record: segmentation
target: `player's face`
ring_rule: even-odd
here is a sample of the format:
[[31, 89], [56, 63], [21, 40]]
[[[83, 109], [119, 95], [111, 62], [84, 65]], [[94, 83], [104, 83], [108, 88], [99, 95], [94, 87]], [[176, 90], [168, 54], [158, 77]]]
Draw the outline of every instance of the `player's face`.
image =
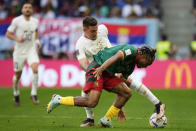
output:
[[145, 68], [150, 65], [151, 65], [153, 61], [150, 59], [148, 59], [144, 56], [140, 56], [137, 61], [137, 67], [140, 68]]
[[97, 38], [97, 34], [98, 26], [97, 25], [95, 26], [89, 26], [88, 28], [84, 28], [85, 37], [89, 38], [87, 39], [96, 40]]
[[23, 15], [27, 16], [27, 17], [31, 16], [33, 12], [32, 5], [30, 4], [24, 4], [22, 10]]

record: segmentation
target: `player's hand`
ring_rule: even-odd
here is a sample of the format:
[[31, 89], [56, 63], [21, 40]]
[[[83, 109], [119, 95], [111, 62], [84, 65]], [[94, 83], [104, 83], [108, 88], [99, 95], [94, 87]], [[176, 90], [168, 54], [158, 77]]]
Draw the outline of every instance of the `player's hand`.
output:
[[115, 76], [121, 79], [123, 79], [123, 77], [122, 73], [116, 73]]
[[102, 72], [105, 70], [101, 67], [97, 67], [99, 68], [96, 68], [94, 73], [92, 74], [96, 77], [94, 78], [98, 78], [96, 79], [99, 80], [102, 74]]
[[125, 111], [122, 109], [121, 109], [118, 114], [118, 121], [121, 122], [124, 120], [126, 120], [126, 118]]
[[20, 37], [15, 40], [20, 43], [21, 43], [25, 41], [27, 39], [23, 37]]

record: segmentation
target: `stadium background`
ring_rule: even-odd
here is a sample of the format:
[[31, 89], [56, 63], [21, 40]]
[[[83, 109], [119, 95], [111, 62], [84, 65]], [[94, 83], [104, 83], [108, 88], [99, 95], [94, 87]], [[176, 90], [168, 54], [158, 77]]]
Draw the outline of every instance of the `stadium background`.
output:
[[[195, 104], [196, 93], [194, 89], [196, 88], [196, 61], [194, 57], [191, 57], [190, 44], [194, 39], [196, 31], [195, 19], [196, 13], [196, 4], [195, 0], [118, 0], [74, 0], [74, 2], [70, 0], [30, 0], [34, 6], [34, 16], [40, 19], [39, 29], [40, 39], [42, 46], [40, 53], [41, 62], [39, 66], [39, 86], [44, 88], [39, 89], [38, 93], [41, 103], [39, 106], [35, 106], [27, 99], [30, 91], [32, 76], [32, 71], [27, 65], [24, 69], [20, 84], [22, 88], [26, 88], [21, 90], [21, 99], [23, 102], [19, 108], [13, 106], [12, 101], [12, 84], [13, 70], [12, 55], [14, 42], [5, 38], [5, 33], [12, 19], [20, 14], [21, 5], [26, 1], [23, 0], [0, 0], [0, 73], [0, 102], [1, 106], [0, 111], [0, 127], [4, 130], [67, 130], [82, 130], [78, 126], [85, 116], [83, 109], [61, 108], [48, 117], [45, 111], [45, 106], [53, 93], [58, 93], [64, 96], [69, 95], [80, 95], [80, 89], [84, 84], [84, 73], [80, 68], [75, 56], [74, 50], [76, 41], [82, 33], [82, 17], [88, 15], [96, 17], [100, 23], [106, 24], [109, 32], [108, 37], [113, 45], [126, 43], [138, 46], [145, 44], [156, 47], [157, 42], [161, 40], [161, 35], [166, 34], [170, 42], [176, 46], [176, 51], [172, 58], [164, 61], [156, 60], [154, 64], [146, 69], [137, 69], [131, 76], [147, 85], [159, 97], [166, 103], [167, 107], [168, 127], [164, 130], [195, 130], [196, 114], [194, 110], [196, 103]], [[125, 123], [119, 124], [116, 120], [117, 129], [127, 130], [131, 129], [140, 130], [151, 130], [148, 123], [148, 118], [152, 112], [152, 105], [146, 100], [133, 91], [134, 95], [125, 108], [127, 113], [128, 119]], [[96, 121], [103, 115], [115, 97], [112, 95], [104, 92], [99, 106], [95, 109]], [[130, 14], [130, 6], [135, 7]], [[92, 130], [98, 130], [95, 126]], [[70, 88], [68, 89], [59, 89], [61, 88]], [[107, 103], [108, 107], [104, 107]]]

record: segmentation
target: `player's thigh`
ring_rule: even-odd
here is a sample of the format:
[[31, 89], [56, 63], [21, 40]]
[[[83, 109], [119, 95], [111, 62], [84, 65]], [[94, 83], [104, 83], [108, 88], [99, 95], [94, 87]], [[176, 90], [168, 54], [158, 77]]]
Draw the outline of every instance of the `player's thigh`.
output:
[[13, 55], [14, 71], [15, 72], [21, 72], [25, 64], [26, 58], [28, 57], [21, 55]]
[[130, 97], [131, 95], [131, 89], [123, 82], [121, 82], [121, 83], [117, 85], [113, 88], [112, 87], [112, 92], [113, 92], [121, 96]]
[[120, 85], [118, 84], [122, 83], [122, 80], [119, 78], [115, 76], [108, 73], [109, 72], [104, 71], [102, 74], [103, 80], [103, 88], [108, 91], [111, 92], [115, 86]]
[[38, 69], [39, 63], [33, 63], [30, 65], [34, 73], [37, 73], [38, 71]]
[[29, 51], [29, 52], [28, 56], [27, 61], [29, 65], [30, 67], [31, 65], [31, 67], [33, 71], [33, 72], [37, 72], [39, 63], [40, 62], [37, 52], [33, 50], [34, 51]]

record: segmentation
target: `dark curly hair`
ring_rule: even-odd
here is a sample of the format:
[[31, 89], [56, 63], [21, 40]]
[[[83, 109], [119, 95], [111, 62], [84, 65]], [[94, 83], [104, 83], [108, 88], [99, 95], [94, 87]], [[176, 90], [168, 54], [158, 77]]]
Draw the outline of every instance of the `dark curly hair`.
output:
[[153, 62], [155, 58], [156, 49], [146, 45], [144, 45], [138, 49], [139, 53], [139, 54], [144, 56], [149, 60]]

